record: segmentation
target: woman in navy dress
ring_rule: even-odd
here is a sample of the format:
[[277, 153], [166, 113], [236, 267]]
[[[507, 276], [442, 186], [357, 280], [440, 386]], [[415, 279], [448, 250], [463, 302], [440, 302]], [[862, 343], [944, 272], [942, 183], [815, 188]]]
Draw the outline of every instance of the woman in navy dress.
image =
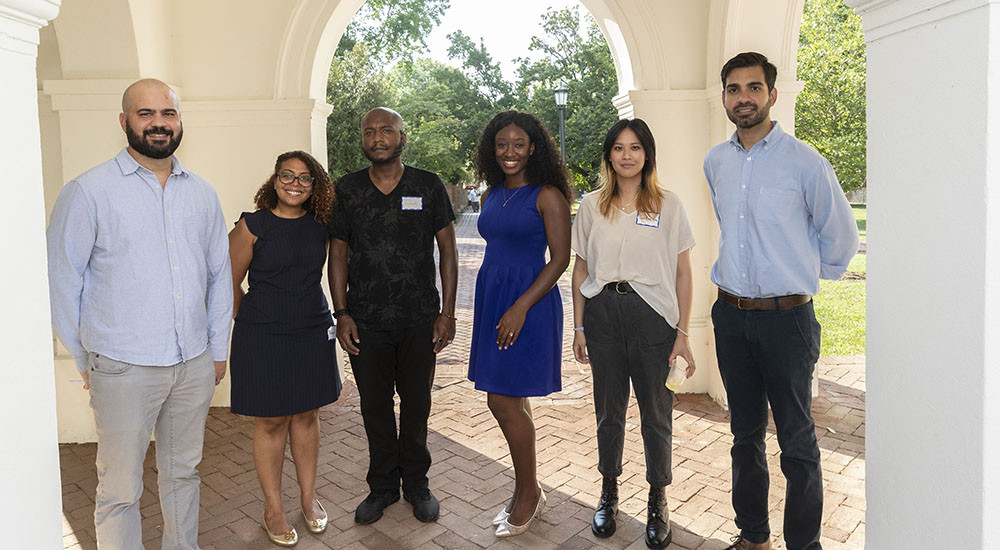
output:
[[[337, 400], [341, 388], [331, 314], [320, 283], [326, 256], [328, 235], [326, 224], [335, 198], [329, 175], [312, 156], [299, 150], [279, 155], [273, 173], [255, 195], [256, 212], [243, 214], [229, 237], [234, 289], [234, 327], [231, 352], [232, 412], [255, 417], [253, 444], [254, 463], [265, 498], [265, 509], [261, 524], [272, 543], [292, 547], [299, 538], [285, 516], [282, 503], [281, 478], [286, 443], [289, 439], [301, 495], [302, 513], [309, 531], [321, 534], [326, 528], [327, 514], [315, 496], [319, 440], [318, 408]], [[249, 291], [244, 295], [241, 285], [249, 270]]]
[[[477, 226], [487, 245], [477, 279], [469, 374], [477, 389], [487, 392], [487, 402], [508, 443], [515, 473], [515, 487], [512, 497], [494, 519], [498, 538], [523, 533], [545, 505], [545, 497], [536, 476], [535, 432], [528, 396], [543, 396], [561, 389], [562, 302], [555, 284], [568, 265], [570, 245], [569, 185], [566, 168], [547, 130], [534, 115], [510, 111], [497, 114], [487, 125], [479, 140], [476, 159], [477, 175], [488, 184]], [[546, 248], [551, 260], [545, 262]]]

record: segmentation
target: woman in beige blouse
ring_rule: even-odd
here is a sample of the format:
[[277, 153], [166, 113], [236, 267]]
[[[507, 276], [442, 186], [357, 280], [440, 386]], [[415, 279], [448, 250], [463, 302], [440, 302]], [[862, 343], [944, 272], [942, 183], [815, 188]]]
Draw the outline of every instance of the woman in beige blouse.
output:
[[640, 119], [618, 121], [607, 133], [603, 148], [602, 179], [600, 188], [583, 199], [573, 226], [572, 247], [576, 254], [572, 280], [575, 328], [573, 349], [577, 362], [590, 363], [593, 372], [599, 458], [598, 469], [603, 476], [602, 494], [592, 524], [592, 533], [601, 538], [613, 535], [618, 505], [617, 478], [621, 475], [626, 412], [631, 382], [639, 406], [649, 494], [645, 544], [651, 548], [666, 548], [671, 538], [664, 491], [670, 480], [673, 393], [665, 385], [670, 366], [679, 355], [687, 362], [687, 377], [692, 375], [695, 367], [687, 336], [692, 296], [692, 278], [688, 251], [695, 244], [687, 217], [677, 195], [660, 187], [655, 168], [655, 143], [647, 124]]

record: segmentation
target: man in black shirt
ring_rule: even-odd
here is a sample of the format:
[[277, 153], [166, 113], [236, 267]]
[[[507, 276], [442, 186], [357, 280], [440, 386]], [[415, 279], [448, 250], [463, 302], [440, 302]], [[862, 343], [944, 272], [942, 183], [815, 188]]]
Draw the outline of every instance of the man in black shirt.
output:
[[[400, 156], [406, 140], [401, 116], [389, 108], [375, 108], [362, 118], [362, 150], [371, 163], [370, 167], [344, 176], [337, 184], [337, 204], [330, 226], [329, 276], [339, 343], [348, 352], [361, 400], [362, 415], [369, 444], [370, 463], [367, 479], [371, 492], [356, 509], [355, 522], [366, 525], [381, 519], [384, 508], [398, 500], [401, 483], [404, 498], [412, 504], [415, 518], [428, 523], [437, 520], [440, 506], [428, 487], [427, 472], [432, 462], [426, 441], [436, 354], [451, 342], [456, 331], [454, 314], [457, 280], [457, 249], [453, 222], [455, 218], [444, 184], [436, 174], [402, 164]], [[439, 248], [443, 307], [436, 288], [433, 256], [435, 239]], [[393, 397], [398, 392], [400, 399], [400, 422], [397, 436]]]

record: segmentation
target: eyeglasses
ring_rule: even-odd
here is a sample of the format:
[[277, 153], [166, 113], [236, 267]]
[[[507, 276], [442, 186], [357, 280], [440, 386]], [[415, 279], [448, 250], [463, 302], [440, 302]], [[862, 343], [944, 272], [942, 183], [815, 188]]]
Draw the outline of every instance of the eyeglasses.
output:
[[308, 174], [304, 174], [297, 176], [291, 172], [282, 172], [278, 174], [278, 179], [285, 184], [291, 184], [297, 180], [302, 187], [311, 187], [315, 178]]

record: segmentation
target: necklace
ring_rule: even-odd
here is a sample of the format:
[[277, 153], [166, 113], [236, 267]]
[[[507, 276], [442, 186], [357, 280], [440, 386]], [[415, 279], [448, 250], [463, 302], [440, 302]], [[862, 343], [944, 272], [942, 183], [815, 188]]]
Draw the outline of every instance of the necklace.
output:
[[621, 206], [617, 206], [617, 207], [621, 212], [626, 213], [627, 213], [627, 207], [634, 203], [636, 201], [637, 197], [637, 196], [630, 201]]
[[517, 193], [523, 186], [517, 188], [508, 199], [506, 193], [506, 188], [502, 186], [503, 203], [501, 208], [505, 208], [508, 202], [514, 198]]

